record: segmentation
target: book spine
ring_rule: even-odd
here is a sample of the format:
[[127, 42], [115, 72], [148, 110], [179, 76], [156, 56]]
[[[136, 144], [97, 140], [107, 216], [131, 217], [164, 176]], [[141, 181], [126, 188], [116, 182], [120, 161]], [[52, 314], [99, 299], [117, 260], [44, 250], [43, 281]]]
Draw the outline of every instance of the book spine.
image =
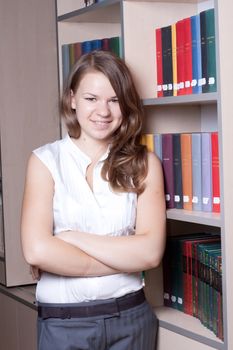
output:
[[191, 84], [192, 80], [192, 43], [191, 24], [191, 18], [189, 17], [184, 19], [184, 69], [185, 89], [185, 94], [191, 94], [192, 92], [192, 88]]
[[62, 66], [63, 82], [64, 82], [67, 78], [69, 74], [70, 68], [69, 50], [69, 44], [66, 44], [62, 45]]
[[174, 181], [173, 160], [173, 149], [172, 134], [162, 134], [162, 163], [164, 175], [165, 190], [165, 194], [166, 204], [167, 208], [174, 208]]
[[74, 44], [74, 53], [75, 61], [76, 61], [81, 57], [82, 53], [82, 46], [81, 42], [77, 42], [75, 43]]
[[181, 134], [181, 162], [182, 168], [183, 200], [183, 209], [190, 210], [192, 210], [192, 139], [191, 134], [187, 133], [185, 134]]
[[163, 76], [163, 96], [172, 96], [173, 94], [173, 78], [172, 57], [172, 46], [171, 29], [171, 25], [164, 27], [161, 28], [162, 42], [162, 56]]
[[74, 48], [74, 44], [72, 43], [70, 44], [69, 45], [69, 55], [70, 65], [70, 69], [72, 68], [75, 62]]
[[167, 306], [172, 306], [171, 296], [172, 294], [172, 286], [171, 288], [172, 282], [172, 275], [171, 273], [172, 259], [171, 240], [167, 238], [165, 250], [162, 262], [163, 266], [163, 287], [164, 305]]
[[154, 151], [155, 153], [162, 162], [162, 134], [157, 133], [155, 134], [154, 135]]
[[192, 93], [200, 93], [202, 92], [201, 85], [202, 69], [201, 52], [200, 29], [200, 14], [196, 14], [198, 15], [191, 16], [191, 22], [192, 42], [192, 84], [191, 82], [192, 88]]
[[107, 51], [111, 50], [110, 49], [109, 38], [105, 38], [101, 39], [102, 43], [101, 44], [102, 50]]
[[143, 134], [141, 137], [141, 144], [145, 145], [146, 146], [148, 151], [153, 152], [154, 152], [154, 135], [152, 134]]
[[213, 9], [206, 10], [206, 40], [207, 62], [207, 91], [210, 92], [215, 92], [216, 90], [216, 50], [215, 45], [216, 47], [215, 40], [215, 22], [214, 9], [212, 8]]
[[187, 241], [184, 241], [183, 244], [183, 311], [188, 314], [188, 310], [189, 294], [188, 275], [188, 252]]
[[212, 161], [211, 140], [211, 133], [206, 132], [208, 133], [202, 133], [202, 142], [201, 140], [202, 146], [202, 210], [207, 212], [211, 212], [212, 210]]
[[177, 57], [177, 76], [178, 90], [176, 94], [181, 95], [185, 94], [185, 88], [184, 90], [185, 84], [185, 80], [184, 61], [184, 20], [179, 20], [181, 21], [176, 22], [176, 37]]
[[83, 41], [82, 44], [82, 54], [84, 54], [88, 53], [92, 51], [91, 42], [90, 40], [86, 40], [88, 41]]
[[178, 87], [177, 80], [177, 55], [176, 38], [176, 25], [175, 23], [171, 25], [172, 44], [172, 65], [173, 83], [173, 96], [177, 96]]
[[162, 87], [163, 83], [163, 75], [162, 56], [162, 41], [161, 32], [161, 28], [157, 28], [155, 31], [156, 39], [156, 58], [157, 76], [157, 97], [162, 97], [163, 95], [163, 91]]
[[111, 51], [116, 54], [116, 55], [120, 57], [121, 55], [121, 42], [120, 37], [111, 37], [109, 40], [109, 45], [110, 51]]
[[201, 211], [202, 209], [202, 192], [201, 183], [202, 185], [201, 176], [201, 134], [199, 133], [193, 133], [192, 136], [192, 190], [193, 194], [192, 201], [193, 210], [197, 211]]
[[98, 50], [102, 49], [102, 40], [100, 39], [93, 39], [95, 40], [91, 40], [91, 49], [94, 50]]
[[146, 140], [146, 145], [149, 152], [154, 152], [154, 135], [152, 134], [145, 134]]
[[220, 183], [219, 164], [219, 152], [218, 133], [216, 132], [212, 132], [211, 135], [212, 155], [212, 185], [213, 197], [213, 201], [212, 206], [213, 212], [220, 212]]
[[183, 209], [183, 200], [182, 179], [182, 175], [181, 154], [180, 134], [176, 133], [178, 134], [173, 134], [173, 158], [174, 178], [174, 207], [178, 209]]
[[202, 77], [201, 81], [202, 91], [203, 93], [208, 92], [207, 79], [207, 49], [206, 30], [206, 11], [202, 11], [201, 13], [200, 11], [200, 24], [201, 42], [201, 48], [202, 66]]

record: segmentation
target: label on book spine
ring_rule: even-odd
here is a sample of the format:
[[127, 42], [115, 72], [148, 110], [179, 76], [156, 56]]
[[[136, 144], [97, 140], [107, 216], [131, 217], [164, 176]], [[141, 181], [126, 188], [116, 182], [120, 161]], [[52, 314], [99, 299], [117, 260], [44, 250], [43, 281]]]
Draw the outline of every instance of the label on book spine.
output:
[[177, 203], [181, 201], [179, 200], [181, 200], [179, 195], [175, 195], [174, 197], [174, 201]]
[[209, 77], [208, 83], [210, 84], [208, 85], [211, 85], [215, 84], [215, 78], [213, 77]]
[[207, 197], [203, 197], [203, 204], [208, 204], [209, 202], [209, 198]]
[[198, 197], [196, 196], [194, 196], [192, 200], [193, 203], [198, 203]]
[[197, 80], [195, 79], [193, 79], [191, 83], [191, 85], [192, 87], [197, 86]]
[[178, 300], [178, 304], [182, 305], [183, 303], [183, 299], [179, 297], [178, 298], [177, 302]]
[[214, 197], [213, 199], [213, 203], [216, 204], [220, 204], [220, 198], [218, 197]]

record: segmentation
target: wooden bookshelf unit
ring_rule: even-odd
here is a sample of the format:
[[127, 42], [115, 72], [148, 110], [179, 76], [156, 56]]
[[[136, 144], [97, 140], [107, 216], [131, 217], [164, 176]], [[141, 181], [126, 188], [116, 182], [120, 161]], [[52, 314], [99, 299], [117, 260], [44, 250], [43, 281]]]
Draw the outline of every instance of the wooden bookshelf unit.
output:
[[[218, 131], [219, 135], [220, 172], [221, 194], [221, 214], [172, 209], [167, 211], [167, 217], [170, 223], [168, 230], [172, 231], [177, 226], [188, 225], [194, 230], [197, 225], [208, 226], [221, 233], [223, 268], [222, 288], [223, 292], [223, 307], [224, 341], [220, 340], [209, 330], [202, 325], [199, 320], [176, 310], [163, 306], [163, 282], [161, 268], [146, 272], [146, 291], [148, 298], [154, 307], [159, 320], [158, 350], [174, 349], [205, 350], [213, 349], [228, 350], [233, 348], [233, 335], [230, 331], [233, 325], [233, 300], [231, 293], [233, 286], [233, 276], [232, 271], [233, 261], [232, 246], [233, 242], [232, 235], [233, 230], [232, 215], [233, 181], [233, 164], [231, 155], [233, 148], [233, 121], [231, 110], [233, 72], [232, 68], [233, 56], [233, 45], [229, 32], [231, 28], [233, 5], [230, 1], [210, 0], [205, 1], [193, 0], [144, 1], [128, 0], [103, 0], [97, 3], [84, 7], [83, 1], [74, 1], [58, 0], [58, 47], [60, 67], [60, 77], [62, 77], [62, 61], [61, 46], [69, 43], [116, 35], [121, 37], [121, 53], [132, 72], [145, 109], [145, 118], [144, 129], [145, 133], [170, 133]], [[191, 16], [212, 7], [215, 9], [216, 54], [217, 70], [217, 92], [157, 98], [155, 32], [155, 28], [168, 25], [186, 17]]]

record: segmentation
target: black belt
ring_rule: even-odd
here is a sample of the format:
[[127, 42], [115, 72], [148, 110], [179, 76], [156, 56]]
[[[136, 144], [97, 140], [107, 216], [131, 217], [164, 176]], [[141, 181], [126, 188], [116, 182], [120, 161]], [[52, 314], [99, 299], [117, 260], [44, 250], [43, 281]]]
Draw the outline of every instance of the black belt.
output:
[[48, 306], [38, 305], [38, 316], [43, 319], [52, 318], [58, 318], [65, 319], [69, 318], [88, 317], [95, 316], [106, 315], [110, 314], [111, 315], [119, 313], [121, 311], [125, 310], [141, 304], [145, 301], [145, 297], [142, 289], [138, 291], [131, 293], [119, 298], [111, 299], [107, 302], [103, 302], [99, 304], [93, 305], [88, 305], [88, 301], [86, 306], [82, 305], [78, 306], [77, 305], [73, 306]]

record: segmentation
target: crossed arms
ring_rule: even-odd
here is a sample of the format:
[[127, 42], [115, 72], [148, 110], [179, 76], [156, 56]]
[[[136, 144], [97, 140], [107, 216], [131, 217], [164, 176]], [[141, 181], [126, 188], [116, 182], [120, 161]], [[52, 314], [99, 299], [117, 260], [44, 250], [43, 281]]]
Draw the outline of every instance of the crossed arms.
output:
[[163, 255], [165, 243], [165, 223], [166, 217], [165, 210], [163, 176], [160, 162], [154, 154], [148, 153], [148, 172], [145, 182], [145, 191], [138, 196], [136, 227], [135, 235], [130, 236], [114, 237], [75, 231], [67, 231], [55, 236], [53, 234], [53, 215], [52, 208], [53, 204], [54, 184], [51, 174], [44, 164], [33, 154], [29, 158], [22, 209], [21, 232], [22, 247], [25, 259], [31, 265], [45, 271], [64, 276], [100, 276], [122, 272], [133, 272], [145, 270], [159, 265]]

